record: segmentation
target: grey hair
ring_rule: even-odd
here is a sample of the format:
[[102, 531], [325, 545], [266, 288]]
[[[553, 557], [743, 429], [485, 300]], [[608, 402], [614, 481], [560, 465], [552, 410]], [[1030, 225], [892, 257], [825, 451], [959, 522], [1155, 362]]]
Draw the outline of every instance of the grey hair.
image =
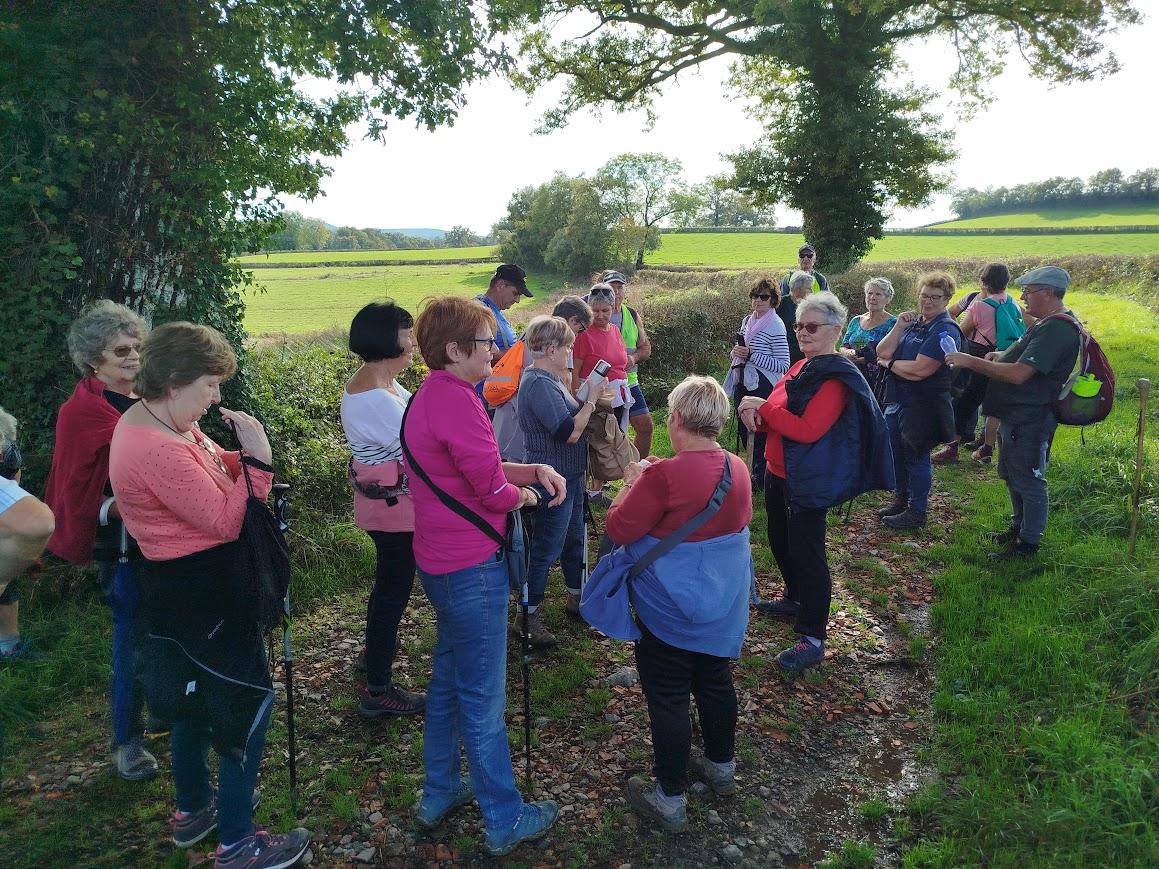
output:
[[562, 348], [570, 347], [574, 342], [574, 335], [566, 320], [558, 316], [538, 315], [531, 320], [523, 336], [523, 341], [534, 357], [541, 357], [552, 344]]
[[863, 289], [868, 290], [872, 287], [877, 288], [885, 294], [887, 302], [895, 296], [895, 290], [890, 280], [884, 277], [871, 277], [864, 285]]
[[589, 326], [593, 319], [593, 314], [589, 305], [580, 297], [576, 295], [569, 295], [561, 298], [556, 304], [551, 315], [567, 320], [574, 316], [584, 327]]
[[10, 414], [0, 407], [0, 452], [6, 451], [12, 443], [16, 442], [17, 436], [17, 420]]
[[123, 332], [142, 341], [148, 330], [144, 320], [131, 309], [107, 299], [102, 299], [89, 306], [71, 325], [67, 338], [69, 354], [74, 364], [82, 374], [90, 374], [95, 367], [94, 362], [99, 360], [110, 339]]
[[668, 400], [669, 413], [679, 413], [681, 427], [689, 433], [714, 439], [718, 438], [729, 416], [730, 408], [728, 396], [718, 381], [712, 377], [689, 375], [669, 393]]
[[813, 283], [815, 279], [812, 273], [796, 270], [791, 275], [789, 281], [789, 289], [797, 287], [804, 286], [812, 287]]
[[814, 293], [800, 302], [796, 311], [796, 318], [798, 322], [805, 313], [815, 310], [820, 314], [828, 325], [835, 325], [843, 329], [846, 324], [848, 316], [848, 310], [833, 293], [829, 292]]

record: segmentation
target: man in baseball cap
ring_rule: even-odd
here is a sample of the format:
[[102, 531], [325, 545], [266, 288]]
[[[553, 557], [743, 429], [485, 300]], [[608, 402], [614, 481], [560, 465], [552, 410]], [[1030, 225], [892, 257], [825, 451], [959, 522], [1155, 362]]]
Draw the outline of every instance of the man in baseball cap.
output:
[[[798, 249], [799, 267], [798, 271], [813, 275], [813, 292], [829, 291], [829, 285], [824, 275], [815, 270], [817, 259], [816, 250], [812, 245], [806, 243]], [[780, 294], [782, 299], [787, 298], [790, 293], [789, 282], [793, 272], [789, 272], [782, 280]]]
[[527, 288], [525, 271], [518, 265], [505, 263], [499, 266], [491, 278], [487, 292], [476, 297], [478, 301], [490, 308], [497, 321], [496, 343], [492, 352], [493, 361], [497, 361], [516, 341], [515, 331], [503, 312], [516, 304], [522, 297], [533, 298], [533, 293]]

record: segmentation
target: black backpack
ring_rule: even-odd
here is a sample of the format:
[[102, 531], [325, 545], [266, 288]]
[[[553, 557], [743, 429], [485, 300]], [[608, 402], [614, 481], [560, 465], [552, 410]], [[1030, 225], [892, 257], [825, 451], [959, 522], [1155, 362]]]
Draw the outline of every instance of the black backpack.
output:
[[239, 557], [231, 576], [231, 586], [237, 607], [251, 615], [262, 632], [270, 631], [279, 624], [284, 613], [284, 601], [289, 588], [291, 571], [288, 547], [283, 528], [266, 502], [255, 496], [246, 463], [243, 459], [242, 468], [249, 494], [242, 528], [238, 538]]

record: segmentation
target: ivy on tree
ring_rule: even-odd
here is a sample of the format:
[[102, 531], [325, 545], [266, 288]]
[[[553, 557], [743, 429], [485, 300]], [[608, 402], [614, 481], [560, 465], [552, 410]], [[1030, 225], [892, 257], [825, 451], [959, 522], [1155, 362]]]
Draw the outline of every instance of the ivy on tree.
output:
[[[544, 128], [561, 127], [577, 109], [610, 104], [617, 112], [643, 108], [649, 115], [660, 86], [680, 73], [722, 56], [735, 60], [733, 86], [753, 100], [755, 115], [765, 123], [766, 134], [754, 145], [733, 155], [737, 186], [761, 206], [782, 200], [804, 212], [804, 230], [833, 270], [844, 269], [868, 250], [871, 238], [879, 237], [889, 207], [919, 204], [948, 183], [936, 170], [953, 156], [951, 132], [924, 106], [930, 95], [912, 86], [887, 84], [901, 71], [900, 50], [909, 42], [938, 34], [951, 39], [960, 64], [950, 83], [970, 102], [986, 102], [986, 83], [997, 75], [1012, 44], [1035, 75], [1057, 82], [1088, 79], [1115, 71], [1118, 63], [1102, 42], [1115, 26], [1135, 23], [1140, 18], [1128, 0], [1011, 0], [999, 4], [985, 0], [877, 0], [860, 3], [837, 0], [781, 0], [777, 2], [607, 2], [603, 0], [537, 0], [525, 15], [522, 49], [526, 64], [513, 79], [530, 92], [561, 76], [568, 81], [559, 105], [545, 114]], [[575, 36], [559, 38], [560, 31], [573, 31]]]

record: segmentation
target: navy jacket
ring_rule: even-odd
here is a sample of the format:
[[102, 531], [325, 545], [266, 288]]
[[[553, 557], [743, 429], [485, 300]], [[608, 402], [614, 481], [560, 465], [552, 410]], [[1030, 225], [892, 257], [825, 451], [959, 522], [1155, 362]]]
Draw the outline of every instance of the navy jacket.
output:
[[814, 357], [803, 367], [797, 377], [786, 384], [787, 409], [798, 417], [826, 380], [837, 379], [849, 389], [851, 394], [841, 415], [830, 429], [815, 443], [802, 443], [783, 438], [786, 480], [791, 510], [795, 511], [832, 507], [873, 489], [892, 490], [895, 486], [894, 463], [885, 420], [868, 384], [858, 367], [838, 353]]

